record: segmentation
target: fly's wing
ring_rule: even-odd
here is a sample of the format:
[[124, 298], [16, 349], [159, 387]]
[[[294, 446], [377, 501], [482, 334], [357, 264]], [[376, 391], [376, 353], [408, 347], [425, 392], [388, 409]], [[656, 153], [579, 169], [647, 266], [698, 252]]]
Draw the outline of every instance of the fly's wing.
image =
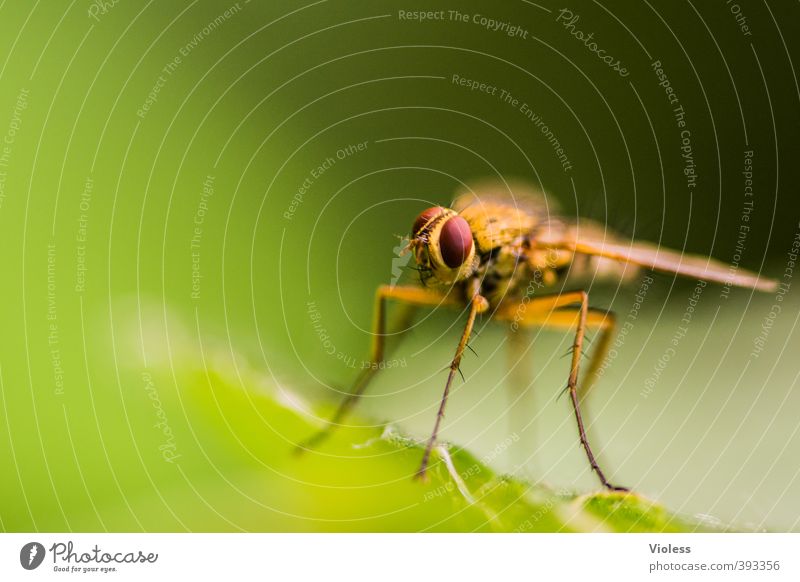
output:
[[544, 238], [536, 241], [537, 245], [543, 245], [552, 248], [569, 250], [575, 253], [596, 256], [614, 260], [624, 264], [632, 263], [652, 270], [675, 274], [723, 284], [749, 288], [770, 292], [777, 288], [777, 281], [761, 277], [757, 274], [741, 269], [736, 269], [729, 265], [705, 256], [686, 254], [650, 243], [632, 242], [628, 244], [615, 240], [605, 240], [582, 235], [578, 232], [573, 236]]
[[522, 235], [529, 234], [537, 227], [550, 220], [552, 215], [557, 212], [555, 202], [527, 183], [513, 181], [505, 182], [492, 180], [474, 183], [470, 187], [460, 189], [450, 207], [467, 220], [475, 237], [479, 252], [484, 253], [499, 246], [507, 245]]
[[529, 183], [517, 180], [504, 181], [496, 180], [483, 180], [471, 184], [457, 191], [451, 208], [459, 212], [473, 205], [491, 204], [520, 209], [528, 213], [540, 216], [556, 215], [561, 211], [554, 198], [546, 196], [543, 192]]

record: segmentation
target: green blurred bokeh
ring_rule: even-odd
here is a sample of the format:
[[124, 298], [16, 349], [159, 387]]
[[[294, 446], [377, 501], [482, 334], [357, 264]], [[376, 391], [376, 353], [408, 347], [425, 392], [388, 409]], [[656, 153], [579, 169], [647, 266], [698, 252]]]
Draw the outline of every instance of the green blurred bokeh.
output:
[[[400, 494], [394, 509], [413, 502], [373, 476], [339, 481], [335, 462], [312, 471], [288, 455], [303, 429], [256, 405], [261, 393], [331, 404], [357, 373], [346, 362], [366, 358], [374, 289], [393, 277], [396, 245], [420, 209], [445, 202], [461, 184], [488, 177], [519, 178], [538, 184], [570, 215], [588, 216], [630, 236], [740, 264], [792, 283], [787, 254], [798, 233], [800, 91], [796, 73], [799, 6], [739, 5], [740, 20], [729, 3], [572, 3], [572, 29], [557, 4], [459, 2], [457, 18], [452, 4], [391, 2], [218, 2], [162, 3], [121, 0], [115, 3], [4, 4], [0, 10], [0, 194], [0, 248], [5, 269], [1, 298], [0, 527], [6, 530], [415, 530], [434, 522], [423, 506], [386, 515], [380, 499]], [[795, 530], [800, 520], [797, 333], [798, 299], [792, 286], [784, 298], [710, 286], [705, 288], [687, 329], [649, 394], [644, 391], [681, 325], [696, 282], [657, 276], [592, 401], [593, 435], [614, 478], [686, 514], [707, 514], [748, 527]], [[537, 333], [535, 355], [525, 360], [537, 374], [533, 423], [519, 434], [510, 415], [503, 330], [484, 321], [464, 369], [468, 380], [454, 392], [443, 436], [485, 456], [514, 433], [527, 477], [582, 491], [596, 487], [578, 445], [567, 401], [555, 399], [566, 378], [568, 336]], [[456, 313], [425, 316], [396, 354], [404, 366], [380, 376], [363, 407], [364, 417], [393, 422], [419, 439], [429, 430], [461, 323]], [[686, 115], [698, 185], [688, 189], [680, 128], [653, 66], [659, 60]], [[628, 314], [639, 287], [592, 287], [593, 304]], [[571, 33], [580, 29], [626, 66], [629, 76], [620, 76]], [[523, 102], [547, 124], [571, 163], [566, 170], [544, 132], [520, 110]], [[212, 376], [240, 385], [241, 395], [216, 398]], [[744, 196], [745, 151], [752, 151], [753, 197]], [[517, 462], [507, 450], [492, 460], [499, 471], [511, 471]], [[419, 10], [442, 10], [442, 20], [419, 21], [404, 15]], [[498, 90], [472, 90], [454, 81], [454, 74]], [[519, 29], [493, 28], [482, 16]]]

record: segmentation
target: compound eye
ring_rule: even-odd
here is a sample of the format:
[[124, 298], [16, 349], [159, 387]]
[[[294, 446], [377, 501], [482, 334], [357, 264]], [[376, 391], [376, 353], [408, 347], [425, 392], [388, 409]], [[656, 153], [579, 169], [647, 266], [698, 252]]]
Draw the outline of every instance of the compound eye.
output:
[[447, 266], [451, 268], [457, 268], [463, 264], [471, 252], [473, 245], [472, 233], [468, 223], [462, 216], [453, 216], [446, 221], [441, 230], [439, 238], [439, 246], [442, 257]]
[[426, 224], [431, 220], [444, 212], [444, 207], [436, 206], [423, 211], [416, 219], [413, 226], [412, 234], [415, 238]]

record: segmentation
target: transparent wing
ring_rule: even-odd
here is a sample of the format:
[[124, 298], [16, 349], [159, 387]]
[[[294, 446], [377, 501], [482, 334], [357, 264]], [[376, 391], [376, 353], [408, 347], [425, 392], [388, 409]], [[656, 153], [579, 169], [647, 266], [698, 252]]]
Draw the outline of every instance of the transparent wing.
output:
[[456, 192], [451, 208], [459, 213], [469, 207], [478, 206], [506, 207], [512, 209], [516, 209], [540, 218], [556, 215], [560, 210], [554, 197], [545, 195], [542, 191], [529, 183], [518, 180], [512, 180], [504, 181], [492, 179], [474, 182]]
[[723, 284], [755, 289], [768, 292], [777, 289], [777, 281], [759, 275], [721, 262], [706, 256], [686, 254], [650, 243], [637, 242], [625, 243], [615, 240], [605, 240], [601, 238], [593, 238], [590, 232], [588, 237], [580, 234], [535, 241], [547, 247], [570, 250], [575, 253], [602, 257], [624, 263], [630, 263], [654, 270]]

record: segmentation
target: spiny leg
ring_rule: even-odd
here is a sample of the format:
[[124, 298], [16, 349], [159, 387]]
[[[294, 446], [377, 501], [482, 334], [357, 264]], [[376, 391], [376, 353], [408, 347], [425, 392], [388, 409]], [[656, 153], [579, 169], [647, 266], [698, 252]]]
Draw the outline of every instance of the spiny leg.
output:
[[455, 375], [459, 368], [462, 356], [470, 337], [477, 314], [485, 312], [489, 307], [488, 301], [483, 297], [479, 295], [474, 295], [469, 304], [469, 312], [467, 322], [463, 333], [456, 350], [455, 355], [450, 365], [450, 369], [432, 433], [427, 443], [420, 466], [415, 476], [417, 479], [425, 479], [431, 452], [436, 440], [445, 408], [451, 385]]
[[[598, 464], [589, 444], [581, 412], [577, 386], [585, 330], [591, 318], [591, 323], [599, 326], [603, 332], [601, 339], [601, 353], [597, 354], [590, 365], [589, 372], [594, 377], [610, 341], [610, 329], [613, 325], [613, 318], [609, 318], [606, 312], [590, 309], [588, 305], [588, 293], [581, 291], [543, 296], [533, 298], [527, 303], [502, 307], [495, 317], [516, 322], [520, 325], [575, 329], [576, 333], [572, 349], [572, 358], [567, 386], [573, 406], [578, 427], [580, 441], [585, 450], [591, 467], [597, 474], [604, 487], [613, 490], [628, 490], [610, 484]], [[577, 303], [577, 309], [569, 309]]]
[[[306, 450], [313, 449], [326, 439], [339, 425], [348, 412], [353, 408], [365, 391], [375, 374], [381, 369], [380, 364], [384, 361], [385, 351], [385, 337], [386, 301], [391, 299], [401, 302], [409, 306], [434, 306], [441, 305], [454, 306], [458, 303], [451, 297], [432, 292], [419, 287], [403, 286], [393, 287], [384, 285], [377, 289], [375, 299], [373, 321], [373, 333], [370, 360], [370, 366], [363, 369], [357, 378], [349, 394], [345, 396], [337, 409], [325, 426], [306, 440], [297, 445], [295, 452], [300, 453]], [[413, 310], [408, 310], [402, 324], [401, 329], [407, 329], [413, 315]]]
[[[588, 367], [579, 383], [578, 392], [582, 405], [601, 373], [601, 367], [610, 349], [613, 332], [616, 327], [616, 317], [613, 312], [589, 307], [587, 313], [586, 328], [599, 330], [598, 335], [592, 342], [592, 352]], [[576, 327], [580, 312], [580, 308], [566, 307], [553, 312], [547, 316], [547, 327], [551, 329], [558, 329], [566, 331], [570, 331]]]
[[[582, 416], [581, 407], [582, 397], [586, 395], [589, 386], [596, 378], [596, 373], [608, 347], [610, 339], [610, 330], [613, 325], [613, 320], [607, 318], [607, 313], [591, 310], [588, 305], [588, 295], [584, 292], [577, 292], [575, 303], [579, 302], [575, 340], [573, 346], [571, 368], [567, 386], [574, 409], [580, 440], [584, 448], [591, 466], [598, 476], [603, 486], [610, 490], [627, 491], [627, 488], [612, 485], [606, 478], [597, 461], [590, 446]], [[584, 379], [588, 383], [579, 397], [577, 386], [578, 375], [588, 317], [591, 312], [596, 317], [601, 317], [602, 327], [599, 350], [594, 355], [587, 374]], [[562, 310], [552, 314], [558, 317], [565, 315], [575, 317], [575, 312], [571, 310]]]
[[[601, 367], [609, 351], [613, 332], [616, 326], [616, 316], [611, 312], [592, 308], [588, 308], [587, 312], [586, 327], [590, 329], [599, 329], [598, 334], [592, 343], [592, 351], [589, 362], [588, 367], [582, 375], [577, 388], [577, 394], [581, 409], [582, 418], [587, 418], [587, 406], [590, 402], [588, 397], [594, 384], [599, 378]], [[549, 319], [548, 327], [557, 327], [566, 331], [574, 329], [580, 316], [580, 308], [564, 308], [552, 313]], [[591, 422], [584, 422], [584, 430], [588, 439], [591, 434]]]
[[[519, 304], [512, 310], [504, 309], [495, 316], [499, 320], [508, 320], [509, 311], [514, 313], [514, 320], [518, 324], [508, 329], [509, 359], [509, 391], [512, 403], [516, 404], [512, 409], [512, 429], [517, 430], [529, 424], [525, 417], [532, 408], [532, 383], [529, 366], [521, 365], [523, 352], [530, 351], [531, 338], [525, 333], [529, 327], [536, 327], [535, 320], [541, 316], [536, 312], [534, 320], [519, 326], [522, 316]], [[579, 381], [578, 388], [581, 403], [585, 408], [585, 399], [590, 388], [597, 379], [598, 370], [610, 347], [611, 334], [615, 326], [615, 317], [613, 313], [589, 307], [586, 325], [588, 329], [599, 329], [599, 336], [592, 344], [592, 353], [588, 370], [583, 373], [583, 378]], [[547, 328], [571, 331], [577, 323], [578, 310], [564, 308], [547, 314]]]
[[587, 397], [592, 387], [599, 378], [601, 373], [601, 368], [610, 350], [612, 337], [616, 326], [616, 317], [613, 312], [589, 308], [587, 316], [595, 321], [587, 321], [587, 326], [594, 327], [599, 329], [599, 335], [593, 340], [592, 345], [593, 350], [588, 367], [579, 386], [579, 395], [582, 401]]

